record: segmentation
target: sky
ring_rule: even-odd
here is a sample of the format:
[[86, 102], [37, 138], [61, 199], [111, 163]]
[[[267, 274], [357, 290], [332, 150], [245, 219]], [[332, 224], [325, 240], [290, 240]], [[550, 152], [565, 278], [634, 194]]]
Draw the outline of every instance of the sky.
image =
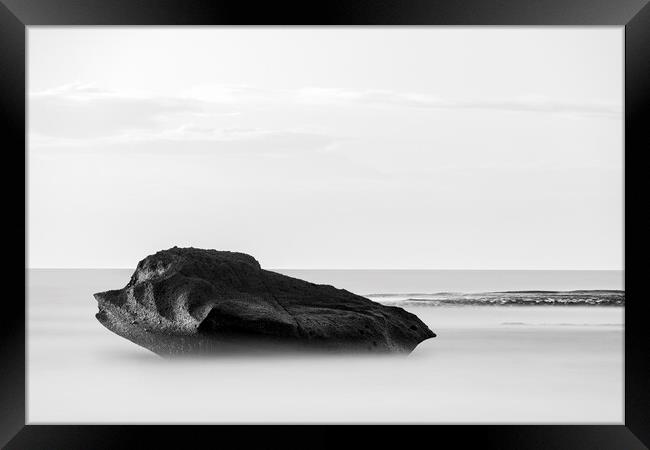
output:
[[130, 268], [150, 253], [176, 245], [247, 252], [268, 268], [414, 269], [623, 269], [623, 28], [361, 27], [204, 27], [198, 28], [28, 27], [28, 266], [48, 268]]

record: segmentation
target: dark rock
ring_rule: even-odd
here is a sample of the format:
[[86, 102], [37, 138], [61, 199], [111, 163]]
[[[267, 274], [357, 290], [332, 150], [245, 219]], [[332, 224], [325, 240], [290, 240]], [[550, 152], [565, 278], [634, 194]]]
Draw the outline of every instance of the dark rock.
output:
[[325, 285], [318, 285], [262, 269], [254, 258], [243, 253], [175, 247], [147, 257], [140, 262], [125, 288], [95, 294], [99, 309], [97, 319], [109, 330], [162, 356], [183, 354], [281, 350], [305, 350], [391, 352], [410, 352], [422, 341], [436, 335], [414, 315], [398, 307], [385, 306], [344, 290]]

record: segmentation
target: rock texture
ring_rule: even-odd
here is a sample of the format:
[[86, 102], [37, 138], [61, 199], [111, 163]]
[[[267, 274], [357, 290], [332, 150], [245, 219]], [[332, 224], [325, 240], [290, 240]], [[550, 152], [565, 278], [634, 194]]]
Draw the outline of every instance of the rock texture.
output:
[[109, 330], [162, 356], [202, 353], [284, 350], [362, 351], [367, 352], [410, 352], [422, 341], [436, 335], [414, 315], [398, 307], [385, 306], [346, 291], [325, 285], [318, 285], [262, 269], [254, 258], [243, 253], [175, 247], [147, 257], [140, 262], [125, 288], [95, 294], [99, 309], [97, 319]]

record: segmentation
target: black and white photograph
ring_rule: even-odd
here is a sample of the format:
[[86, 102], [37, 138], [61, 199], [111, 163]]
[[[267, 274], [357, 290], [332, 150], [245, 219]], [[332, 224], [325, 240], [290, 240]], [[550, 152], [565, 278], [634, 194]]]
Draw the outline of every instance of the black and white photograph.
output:
[[26, 405], [29, 424], [261, 423], [622, 424], [624, 419], [624, 284], [623, 97], [624, 31], [615, 27], [32, 27], [27, 30], [27, 304]]

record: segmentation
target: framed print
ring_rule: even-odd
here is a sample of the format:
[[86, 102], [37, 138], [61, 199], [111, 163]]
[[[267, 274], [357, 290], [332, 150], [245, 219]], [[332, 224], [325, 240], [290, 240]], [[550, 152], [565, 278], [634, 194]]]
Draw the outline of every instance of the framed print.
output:
[[641, 189], [635, 158], [645, 150], [644, 115], [648, 108], [650, 9], [643, 0], [604, 4], [584, 0], [528, 2], [336, 2], [312, 7], [284, 4], [244, 5], [231, 2], [3, 0], [0, 8], [3, 64], [0, 78], [5, 129], [8, 175], [24, 176], [24, 196], [14, 195], [16, 182], [7, 176], [7, 193], [18, 211], [7, 224], [23, 231], [23, 293], [6, 297], [3, 327], [0, 439], [5, 448], [109, 448], [212, 443], [215, 438], [277, 442], [298, 430], [325, 445], [337, 445], [340, 428], [384, 441], [400, 430], [426, 438], [428, 432], [458, 447], [644, 449], [649, 444], [648, 346], [643, 335], [647, 307], [639, 292], [635, 264], [626, 267], [638, 223], [626, 196]]

